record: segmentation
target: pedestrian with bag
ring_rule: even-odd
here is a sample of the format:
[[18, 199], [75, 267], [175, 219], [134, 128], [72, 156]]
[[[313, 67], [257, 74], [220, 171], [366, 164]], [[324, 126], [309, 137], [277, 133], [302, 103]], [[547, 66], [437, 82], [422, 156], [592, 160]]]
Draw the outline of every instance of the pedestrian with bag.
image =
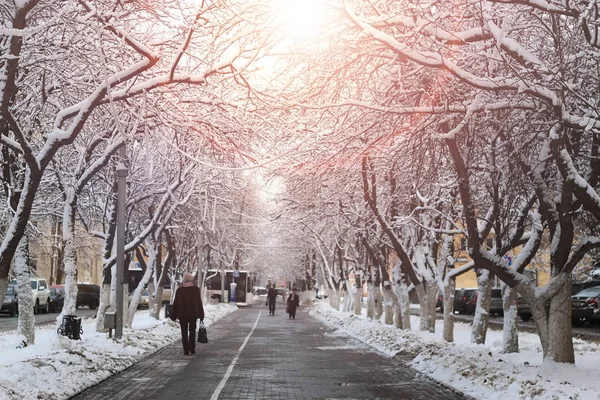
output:
[[178, 318], [181, 329], [182, 341], [184, 355], [195, 354], [196, 324], [198, 318], [203, 324], [204, 316], [204, 311], [199, 287], [193, 285], [193, 275], [189, 274], [185, 274], [183, 280], [182, 286], [177, 289], [171, 311], [170, 318], [174, 321]]
[[267, 304], [269, 308], [269, 315], [274, 315], [275, 311], [276, 302], [277, 296], [278, 295], [276, 290], [273, 284], [269, 287], [267, 295]]
[[295, 319], [296, 313], [296, 311], [299, 306], [299, 296], [297, 293], [297, 289], [293, 287], [292, 291], [287, 300], [287, 304], [286, 308], [289, 315], [289, 319]]

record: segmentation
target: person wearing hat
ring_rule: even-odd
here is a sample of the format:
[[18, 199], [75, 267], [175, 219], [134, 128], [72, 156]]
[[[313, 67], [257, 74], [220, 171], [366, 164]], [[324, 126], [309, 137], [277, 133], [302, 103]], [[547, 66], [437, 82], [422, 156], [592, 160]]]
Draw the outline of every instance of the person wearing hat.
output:
[[296, 313], [296, 311], [299, 306], [299, 296], [297, 293], [297, 289], [293, 287], [292, 291], [287, 300], [287, 310], [289, 315], [289, 319], [295, 319]]
[[199, 287], [193, 285], [193, 275], [188, 273], [184, 275], [182, 286], [177, 289], [171, 311], [170, 318], [174, 321], [179, 318], [181, 330], [184, 355], [195, 354], [195, 336], [197, 319], [204, 320], [204, 311]]

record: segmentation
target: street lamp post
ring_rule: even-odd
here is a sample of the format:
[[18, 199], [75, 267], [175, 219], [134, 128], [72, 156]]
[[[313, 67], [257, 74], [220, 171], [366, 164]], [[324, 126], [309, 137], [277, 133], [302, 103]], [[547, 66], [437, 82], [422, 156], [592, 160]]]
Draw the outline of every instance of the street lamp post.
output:
[[124, 283], [124, 262], [125, 254], [124, 250], [125, 242], [125, 225], [126, 179], [128, 171], [125, 164], [126, 156], [126, 148], [124, 144], [119, 150], [119, 161], [116, 170], [116, 174], [118, 179], [117, 186], [118, 197], [117, 198], [117, 221], [116, 238], [117, 242], [116, 247], [117, 254], [116, 269], [116, 313], [115, 338], [120, 339], [123, 333], [124, 307], [124, 295], [123, 291]]

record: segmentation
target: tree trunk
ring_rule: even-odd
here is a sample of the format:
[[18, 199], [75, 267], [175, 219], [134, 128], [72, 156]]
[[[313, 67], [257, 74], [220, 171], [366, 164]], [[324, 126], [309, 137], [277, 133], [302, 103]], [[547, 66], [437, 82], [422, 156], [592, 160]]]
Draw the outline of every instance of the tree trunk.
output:
[[8, 284], [9, 282], [8, 277], [0, 277], [0, 299], [3, 301], [6, 295]]
[[454, 340], [453, 334], [454, 328], [454, 310], [455, 284], [455, 279], [448, 279], [444, 286], [443, 307], [443, 339], [447, 342], [453, 342]]
[[487, 332], [489, 324], [489, 313], [493, 279], [493, 274], [487, 270], [482, 270], [478, 278], [478, 291], [475, 315], [473, 321], [471, 337], [471, 343], [480, 344], [484, 344], [486, 339]]
[[378, 321], [379, 321], [383, 313], [383, 301], [382, 296], [381, 289], [379, 285], [374, 285], [373, 288], [373, 299], [374, 315], [374, 319]]
[[518, 329], [517, 293], [518, 292], [502, 283], [503, 314], [503, 353], [515, 353], [519, 352]]
[[372, 282], [367, 282], [367, 318], [373, 320], [375, 315], [374, 306], [374, 296], [373, 291], [374, 291]]
[[548, 315], [548, 349], [544, 356], [544, 360], [548, 359], [558, 363], [575, 363], [572, 333], [571, 293], [572, 287], [570, 279], [550, 300]]
[[142, 293], [144, 289], [150, 281], [152, 277], [154, 270], [154, 251], [148, 251], [149, 257], [148, 262], [146, 266], [144, 274], [138, 285], [134, 291], [132, 295], [132, 299], [128, 309], [127, 318], [125, 325], [126, 327], [131, 328], [133, 323], [133, 321]]
[[336, 310], [339, 310], [340, 302], [340, 295], [339, 290], [336, 289], [331, 287], [329, 295], [330, 306]]
[[437, 286], [433, 283], [427, 282], [427, 283], [415, 286], [420, 305], [420, 330], [423, 331], [435, 332], [435, 303], [437, 300], [437, 295], [438, 291]]
[[14, 263], [14, 270], [17, 280], [17, 287], [19, 307], [18, 323], [17, 328], [17, 335], [25, 337], [25, 346], [35, 343], [35, 327], [34, 308], [31, 283], [31, 279], [29, 267], [29, 259], [28, 236], [23, 234], [15, 252]]
[[353, 284], [347, 292], [346, 290], [344, 297], [344, 302], [343, 311], [346, 312], [350, 312], [353, 308], [354, 294], [356, 290]]
[[383, 282], [383, 292], [385, 320], [385, 324], [389, 325], [393, 325], [394, 321], [394, 313], [396, 298], [393, 294], [392, 284], [388, 281]]
[[162, 307], [162, 303], [163, 287], [162, 285], [157, 285], [155, 293], [155, 300], [152, 306], [150, 314], [153, 317], [158, 320], [160, 319], [160, 311]]
[[362, 311], [362, 285], [361, 287], [357, 287], [355, 292], [354, 295], [354, 314], [357, 315], [361, 315]]
[[66, 202], [64, 207], [63, 216], [62, 233], [64, 245], [63, 246], [63, 255], [65, 275], [65, 296], [63, 309], [56, 321], [60, 324], [64, 315], [74, 315], [76, 310], [77, 288], [77, 279], [76, 252], [74, 234], [74, 218], [75, 209], [72, 202]]
[[398, 267], [395, 270], [395, 278], [396, 283], [395, 287], [398, 299], [398, 302], [396, 316], [396, 327], [406, 330], [411, 330], [410, 311], [410, 301], [409, 297], [408, 290], [402, 278]]
[[105, 332], [104, 325], [104, 315], [108, 310], [110, 306], [110, 297], [111, 283], [105, 279], [101, 286], [100, 297], [100, 301], [96, 317], [96, 332]]

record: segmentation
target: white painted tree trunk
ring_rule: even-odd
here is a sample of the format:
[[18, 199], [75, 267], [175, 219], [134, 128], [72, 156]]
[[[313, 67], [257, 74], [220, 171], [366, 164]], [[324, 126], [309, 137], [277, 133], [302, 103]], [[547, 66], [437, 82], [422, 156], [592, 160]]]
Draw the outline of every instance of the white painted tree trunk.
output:
[[108, 310], [110, 306], [110, 284], [102, 284], [100, 294], [100, 301], [98, 309], [96, 316], [96, 332], [105, 332], [104, 325], [104, 315]]
[[423, 284], [415, 287], [419, 301], [421, 310], [420, 311], [421, 315], [420, 320], [420, 330], [423, 331], [435, 332], [435, 305], [437, 298], [438, 289], [435, 283], [427, 282]]
[[152, 317], [158, 320], [160, 319], [160, 311], [162, 307], [162, 301], [163, 289], [162, 285], [158, 285], [156, 289], [155, 296], [155, 300], [152, 306], [150, 314]]
[[401, 279], [395, 278], [396, 282], [395, 287], [398, 299], [396, 325], [399, 328], [410, 331], [412, 329], [411, 325], [410, 316], [410, 300], [407, 287]]
[[78, 291], [76, 276], [77, 272], [76, 259], [76, 249], [74, 237], [73, 213], [74, 211], [69, 202], [66, 202], [64, 207], [63, 216], [62, 233], [64, 244], [63, 256], [65, 273], [65, 296], [63, 309], [57, 319], [57, 323], [61, 324], [64, 315], [74, 315], [76, 310], [77, 289]]
[[35, 324], [33, 299], [29, 266], [28, 245], [28, 236], [24, 234], [17, 247], [14, 258], [14, 272], [16, 276], [19, 308], [18, 322], [17, 327], [17, 335], [24, 337], [24, 345], [26, 346], [35, 343]]
[[351, 312], [353, 308], [354, 297], [354, 293], [356, 292], [355, 286], [353, 285], [352, 285], [349, 290], [345, 293], [344, 298], [343, 312]]
[[381, 290], [382, 289], [378, 286], [373, 286], [373, 299], [374, 315], [374, 319], [378, 321], [379, 321], [383, 313], [383, 300]]
[[359, 288], [358, 287], [354, 294], [354, 314], [357, 315], [361, 315], [362, 311], [362, 287]]
[[340, 306], [340, 291], [333, 288], [332, 287], [329, 291], [329, 296], [330, 306], [336, 310], [339, 310]]
[[396, 303], [396, 297], [394, 296], [391, 282], [387, 281], [383, 283], [383, 304], [385, 317], [384, 320], [385, 324], [390, 325], [394, 325], [394, 311]]
[[471, 336], [471, 343], [478, 344], [485, 344], [486, 337], [489, 324], [489, 313], [493, 278], [490, 272], [486, 270], [483, 270], [478, 277], [478, 294], [474, 318], [473, 321]]
[[373, 320], [375, 316], [374, 297], [374, 293], [373, 284], [371, 283], [367, 283], [367, 318]]
[[447, 279], [444, 285], [444, 291], [443, 302], [444, 306], [443, 313], [443, 339], [447, 342], [453, 342], [454, 340], [453, 334], [454, 328], [454, 310], [455, 284], [455, 279]]
[[502, 284], [503, 314], [503, 353], [515, 353], [519, 352], [518, 329], [518, 325], [517, 292], [504, 284]]
[[132, 326], [135, 314], [143, 291], [146, 286], [150, 281], [153, 275], [154, 271], [154, 265], [153, 253], [149, 252], [149, 257], [146, 270], [139, 283], [132, 295], [132, 299], [129, 305], [125, 326], [130, 328]]

